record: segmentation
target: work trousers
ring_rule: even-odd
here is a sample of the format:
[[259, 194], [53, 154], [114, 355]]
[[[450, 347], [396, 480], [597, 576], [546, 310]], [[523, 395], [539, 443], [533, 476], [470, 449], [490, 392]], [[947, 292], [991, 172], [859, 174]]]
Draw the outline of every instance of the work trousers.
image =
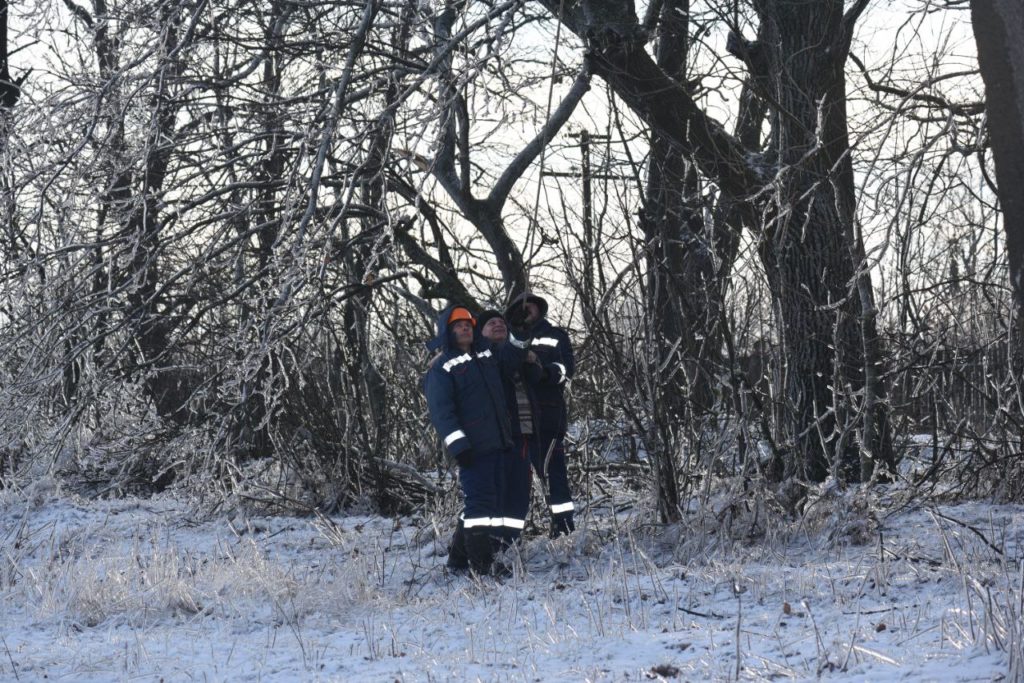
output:
[[506, 449], [474, 454], [473, 463], [468, 467], [459, 467], [459, 479], [464, 498], [464, 508], [449, 551], [448, 566], [455, 569], [467, 565], [478, 573], [489, 574], [495, 551], [517, 540], [524, 526], [529, 500], [529, 461], [524, 451], [511, 447]]
[[569, 485], [563, 437], [559, 435], [541, 435], [526, 437], [531, 463], [540, 480], [545, 500], [551, 515], [551, 537], [569, 533], [575, 529], [574, 518], [574, 507]]

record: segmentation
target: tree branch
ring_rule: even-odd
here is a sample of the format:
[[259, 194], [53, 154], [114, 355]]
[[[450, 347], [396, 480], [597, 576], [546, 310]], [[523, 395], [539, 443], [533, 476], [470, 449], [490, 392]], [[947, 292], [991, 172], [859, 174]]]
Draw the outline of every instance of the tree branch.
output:
[[410, 259], [416, 264], [426, 269], [437, 279], [437, 283], [432, 287], [424, 286], [422, 294], [425, 298], [444, 298], [454, 301], [463, 301], [470, 305], [477, 305], [475, 298], [471, 296], [454, 271], [448, 268], [429, 254], [409, 232], [413, 221], [407, 218], [396, 223], [393, 231], [395, 238]]
[[743, 145], [697, 105], [684, 86], [673, 79], [658, 66], [644, 48], [644, 32], [632, 11], [632, 3], [614, 4], [619, 0], [539, 0], [547, 9], [568, 28], [588, 42], [587, 61], [593, 73], [602, 77], [620, 98], [652, 128], [694, 159], [704, 174], [717, 181], [725, 192], [734, 198], [744, 199], [767, 182], [756, 166], [749, 161]]
[[580, 72], [565, 98], [533, 140], [517, 155], [501, 175], [493, 187], [486, 200], [494, 209], [503, 206], [512, 188], [534, 160], [568, 120], [585, 93], [589, 90], [590, 75], [586, 67]]
[[65, 6], [70, 10], [72, 14], [80, 20], [89, 28], [93, 28], [94, 23], [91, 14], [84, 8], [76, 4], [71, 0], [64, 0]]
[[457, 125], [458, 96], [452, 83], [451, 72], [451, 50], [445, 46], [451, 44], [451, 33], [455, 18], [455, 11], [449, 6], [436, 17], [434, 27], [435, 34], [439, 40], [435, 59], [438, 68], [441, 72], [439, 80], [441, 85], [440, 102], [442, 109], [441, 132], [438, 151], [433, 162], [432, 172], [447, 193], [458, 201], [464, 200], [463, 193], [469, 189], [460, 184], [455, 165]]
[[472, 184], [469, 134], [470, 124], [470, 119], [467, 102], [464, 96], [460, 94], [455, 97], [455, 110], [457, 114], [458, 132], [459, 166], [460, 180], [462, 191], [465, 195], [470, 196]]
[[858, 20], [868, 5], [871, 0], [857, 0], [845, 13], [841, 20], [841, 29], [839, 33], [837, 44], [837, 58], [845, 59], [844, 55], [849, 51], [855, 27]]
[[858, 20], [860, 16], [870, 3], [870, 0], [858, 0], [855, 4], [848, 9], [844, 16], [843, 21], [852, 24]]
[[389, 174], [388, 181], [389, 187], [396, 192], [418, 211], [425, 219], [437, 244], [438, 257], [442, 266], [452, 272], [456, 271], [454, 262], [443, 238], [441, 220], [435, 209], [426, 198], [422, 196], [414, 186], [403, 178], [394, 174]]
[[649, 4], [643, 20], [643, 27], [646, 32], [650, 33], [654, 31], [657, 25], [662, 12], [662, 7], [665, 0], [652, 0]]
[[946, 109], [954, 114], [959, 114], [970, 116], [981, 114], [985, 109], [985, 104], [981, 102], [972, 102], [960, 104], [952, 102], [942, 97], [920, 92], [923, 89], [932, 85], [941, 80], [977, 75], [978, 70], [963, 71], [946, 74], [917, 84], [913, 91], [873, 81], [864, 63], [855, 54], [850, 53], [849, 58], [860, 70], [869, 88], [873, 91], [898, 96], [907, 100], [912, 100]]
[[714, 119], [701, 109], [682, 85], [672, 79], [657, 66], [641, 45], [626, 41], [610, 41], [592, 47], [587, 56], [596, 73], [608, 82], [619, 97], [650, 126], [694, 159], [704, 174], [717, 181], [724, 191], [734, 199], [745, 199], [767, 181], [748, 159], [748, 151]]

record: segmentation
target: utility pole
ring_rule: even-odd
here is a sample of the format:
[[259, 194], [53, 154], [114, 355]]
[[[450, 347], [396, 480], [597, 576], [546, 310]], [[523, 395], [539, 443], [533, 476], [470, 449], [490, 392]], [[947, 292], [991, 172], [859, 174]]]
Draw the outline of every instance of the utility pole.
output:
[[542, 177], [556, 177], [577, 178], [582, 180], [583, 224], [583, 245], [584, 251], [583, 278], [585, 291], [584, 314], [588, 316], [595, 300], [593, 295], [595, 290], [594, 273], [594, 262], [597, 256], [598, 241], [593, 220], [593, 203], [592, 184], [593, 180], [618, 180], [624, 177], [614, 174], [593, 173], [591, 159], [591, 141], [607, 141], [609, 136], [601, 134], [591, 134], [586, 128], [569, 136], [579, 140], [581, 156], [581, 167], [579, 171], [562, 172], [554, 171], [542, 171]]
[[583, 197], [585, 257], [584, 266], [584, 278], [588, 293], [592, 293], [594, 289], [593, 272], [593, 262], [596, 252], [596, 246], [594, 240], [594, 234], [592, 202], [590, 147], [591, 137], [589, 131], [583, 129], [579, 134], [581, 153], [581, 171], [583, 179]]
[[[602, 268], [595, 268], [602, 239], [601, 230], [595, 225], [593, 203], [593, 189], [592, 185], [594, 180], [623, 180], [629, 177], [611, 173], [594, 173], [592, 161], [591, 147], [594, 141], [608, 141], [610, 136], [601, 134], [591, 134], [587, 129], [583, 129], [569, 136], [579, 140], [581, 164], [579, 169], [567, 172], [553, 171], [542, 171], [541, 177], [571, 178], [582, 180], [582, 197], [583, 231], [581, 243], [583, 250], [582, 281], [579, 287], [579, 298], [584, 321], [588, 328], [594, 324], [597, 310], [598, 297], [595, 280], [595, 270], [601, 280], [602, 292], [605, 286]], [[588, 382], [592, 395], [592, 399], [599, 414], [605, 414], [608, 393], [605, 389], [605, 382], [599, 373]]]

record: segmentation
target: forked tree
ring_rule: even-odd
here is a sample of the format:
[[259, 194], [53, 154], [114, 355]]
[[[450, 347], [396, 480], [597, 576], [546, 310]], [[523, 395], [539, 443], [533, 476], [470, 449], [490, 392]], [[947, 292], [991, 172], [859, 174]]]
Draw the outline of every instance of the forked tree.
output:
[[768, 106], [772, 123], [767, 150], [751, 149], [702, 109], [685, 86], [659, 65], [646, 49], [647, 33], [632, 4], [608, 0], [543, 1], [551, 13], [585, 41], [587, 62], [656, 134], [671, 142], [742, 211], [742, 223], [759, 231], [761, 257], [770, 284], [785, 365], [783, 395], [783, 441], [789, 450], [776, 475], [820, 482], [832, 472], [849, 481], [868, 477], [894, 461], [881, 367], [882, 358], [870, 280], [857, 234], [854, 184], [847, 128], [845, 65], [855, 25], [868, 3], [860, 0], [844, 11], [843, 1], [795, 2], [756, 0], [752, 6], [760, 26], [758, 41], [734, 40], [760, 97]]

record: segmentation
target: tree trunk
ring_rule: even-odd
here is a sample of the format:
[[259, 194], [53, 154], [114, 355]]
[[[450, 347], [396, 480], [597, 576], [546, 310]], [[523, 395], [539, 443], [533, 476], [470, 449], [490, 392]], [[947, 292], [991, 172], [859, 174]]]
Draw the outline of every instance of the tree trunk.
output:
[[786, 402], [783, 440], [792, 449], [783, 474], [807, 481], [822, 481], [830, 472], [833, 458], [850, 463], [849, 440], [842, 439], [843, 422], [837, 412], [846, 408], [836, 400], [851, 369], [847, 361], [856, 338], [851, 295], [845, 286], [853, 272], [843, 240], [847, 232], [837, 211], [836, 189], [830, 178], [831, 160], [822, 148], [823, 124], [842, 102], [827, 101], [833, 80], [841, 77], [841, 64], [836, 70], [835, 57], [825, 54], [837, 29], [842, 5], [832, 1], [815, 5], [762, 2], [758, 9], [766, 29], [766, 65], [770, 79], [770, 99], [779, 107], [771, 144], [782, 174], [775, 186], [760, 247], [777, 313], [784, 362], [782, 396]]
[[[274, 297], [270, 271], [281, 230], [280, 204], [278, 184], [284, 175], [287, 149], [281, 100], [283, 59], [282, 38], [289, 12], [279, 0], [273, 0], [267, 9], [263, 38], [266, 51], [263, 61], [262, 92], [263, 101], [260, 116], [264, 138], [264, 152], [260, 159], [257, 176], [262, 183], [254, 198], [252, 214], [257, 236], [256, 262], [257, 282], [263, 295], [262, 310], [267, 316], [272, 314]], [[275, 352], [271, 347], [260, 361], [256, 372], [242, 381], [235, 411], [235, 423], [232, 437], [234, 454], [239, 460], [247, 460], [267, 455], [272, 450], [267, 397], [262, 390], [275, 366]], [[259, 322], [254, 319], [253, 302], [240, 301], [241, 329], [260, 328]], [[245, 271], [245, 259], [239, 259], [240, 278], [250, 277]], [[243, 355], [252, 351], [243, 347], [237, 351]]]
[[[150, 95], [152, 124], [146, 141], [138, 189], [132, 192], [130, 171], [124, 171], [114, 185], [123, 205], [117, 207], [123, 218], [122, 226], [131, 243], [129, 247], [132, 256], [129, 269], [121, 274], [120, 281], [127, 290], [127, 316], [132, 329], [133, 349], [137, 367], [147, 369], [145, 384], [159, 415], [180, 422], [186, 419], [178, 374], [169, 369], [168, 351], [171, 320], [169, 313], [176, 302], [158, 299], [161, 256], [160, 235], [163, 223], [160, 207], [175, 137], [175, 124], [180, 105], [170, 92], [181, 69], [179, 57], [171, 54], [177, 43], [181, 17], [176, 6], [165, 5], [159, 15], [159, 26], [162, 31], [159, 57], [163, 62], [155, 91]], [[97, 14], [101, 11], [102, 3], [96, 2]]]
[[[1024, 32], [1024, 7], [1019, 0], [971, 0], [972, 23], [977, 45], [979, 63], [985, 87], [987, 121], [996, 175], [997, 191], [1003, 216], [1010, 279], [1016, 305], [1008, 333], [1009, 363], [1017, 395], [1011, 398], [1012, 411], [1019, 413], [1024, 401], [1024, 194], [1021, 190], [1024, 185], [1024, 43], [1020, 40]], [[1024, 442], [1024, 433], [1017, 433], [1017, 444]]]
[[[847, 130], [844, 66], [850, 31], [841, 0], [822, 2], [781, 2], [764, 0], [757, 5], [767, 38], [761, 44], [770, 81], [770, 100], [778, 106], [772, 143], [780, 167], [760, 249], [778, 312], [785, 365], [783, 395], [788, 403], [785, 436], [793, 451], [785, 475], [818, 482], [834, 471], [842, 480], [857, 481], [879, 461], [893, 463], [885, 391], [880, 380], [880, 342], [875, 328], [873, 294], [864, 262], [863, 249], [855, 229], [854, 185]], [[859, 405], [861, 445], [870, 463], [861, 464], [856, 437], [858, 397], [864, 402]]]
[[971, 13], [982, 77], [985, 84], [988, 126], [995, 166], [998, 191], [1006, 235], [1011, 284], [1016, 297], [1018, 318], [1024, 318], [1024, 193], [1020, 192], [1024, 184], [1024, 41], [1024, 7], [1019, 0], [971, 0]]
[[[696, 170], [671, 139], [653, 130], [642, 225], [650, 254], [649, 281], [650, 303], [658, 335], [658, 366], [670, 368], [673, 372], [663, 379], [660, 403], [677, 422], [686, 414], [707, 414], [714, 406], [713, 377], [721, 362], [721, 337], [718, 323], [722, 291], [713, 256], [716, 245], [707, 233]], [[657, 64], [680, 85], [685, 84], [687, 73], [689, 0], [669, 0], [662, 5], [656, 54]]]

